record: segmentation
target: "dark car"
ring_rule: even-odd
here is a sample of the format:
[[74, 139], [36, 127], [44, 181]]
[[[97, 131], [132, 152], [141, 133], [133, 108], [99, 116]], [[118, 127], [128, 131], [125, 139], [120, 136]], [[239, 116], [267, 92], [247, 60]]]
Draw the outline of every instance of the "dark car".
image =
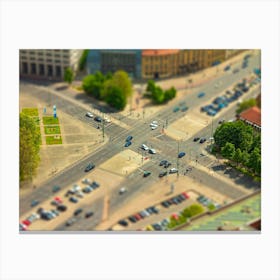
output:
[[178, 112], [180, 109], [178, 106], [173, 108], [173, 112]]
[[166, 160], [162, 160], [159, 165], [160, 166], [166, 165], [165, 164], [169, 161]]
[[192, 140], [195, 142], [196, 142], [201, 138], [197, 137], [196, 137]]
[[144, 171], [143, 177], [147, 177], [152, 173], [150, 171]]
[[77, 203], [78, 201], [79, 200], [75, 197], [70, 197], [69, 200], [70, 202]]
[[86, 172], [88, 172], [96, 167], [95, 166], [93, 163], [90, 163], [86, 166], [85, 171]]
[[163, 207], [167, 208], [171, 205], [166, 201], [163, 201], [161, 204]]
[[227, 65], [224, 69], [224, 71], [228, 71], [230, 69], [230, 65]]
[[185, 152], [181, 152], [178, 154], [178, 158], [181, 158], [185, 156]]
[[81, 208], [79, 208], [75, 210], [74, 213], [75, 216], [79, 215], [82, 211], [83, 213], [83, 209]]
[[131, 145], [133, 143], [129, 141], [125, 143], [124, 147], [127, 147]]
[[54, 217], [53, 216], [50, 212], [42, 212], [41, 214], [41, 218], [44, 220], [50, 220]]
[[77, 221], [76, 220], [75, 218], [71, 218], [66, 222], [66, 226], [70, 226]]
[[98, 182], [94, 181], [90, 186], [92, 189], [96, 189], [100, 187], [100, 184]]
[[52, 189], [53, 193], [58, 192], [61, 188], [59, 186], [55, 185], [55, 187], [54, 185]]
[[159, 177], [163, 177], [167, 175], [167, 171], [163, 171], [159, 173]]
[[89, 193], [92, 192], [92, 188], [90, 186], [87, 186], [81, 190], [85, 193]]
[[186, 112], [189, 108], [187, 106], [183, 106], [181, 109], [182, 112]]
[[121, 220], [117, 223], [123, 226], [128, 226], [128, 222], [125, 220]]
[[97, 116], [93, 119], [97, 122], [102, 122], [102, 118], [98, 116]]
[[171, 163], [167, 161], [164, 165], [164, 168], [169, 168], [167, 167], [171, 166]]
[[42, 214], [40, 213], [44, 212], [44, 210], [41, 206], [37, 211], [38, 214]]
[[59, 210], [61, 212], [63, 212], [67, 210], [67, 206], [63, 205], [59, 205], [57, 206], [57, 210]]
[[130, 216], [128, 217], [129, 221], [131, 221], [133, 223], [137, 222], [137, 220], [134, 216]]
[[161, 226], [160, 225], [155, 223], [156, 224], [152, 224], [152, 226], [154, 229], [155, 230], [159, 231], [163, 230]]
[[156, 206], [151, 206], [150, 209], [151, 209], [153, 213], [158, 214], [159, 212], [158, 208], [154, 207]]
[[88, 218], [94, 215], [94, 212], [92, 211], [90, 211], [85, 214], [85, 218]]
[[37, 200], [32, 200], [30, 206], [33, 207], [37, 206], [39, 203], [39, 201]]
[[200, 143], [202, 144], [203, 143], [206, 141], [206, 138], [201, 138], [199, 142]]
[[205, 96], [205, 93], [204, 92], [200, 92], [197, 96], [199, 98], [201, 98]]
[[127, 142], [131, 141], [133, 138], [132, 136], [127, 136], [126, 141]]

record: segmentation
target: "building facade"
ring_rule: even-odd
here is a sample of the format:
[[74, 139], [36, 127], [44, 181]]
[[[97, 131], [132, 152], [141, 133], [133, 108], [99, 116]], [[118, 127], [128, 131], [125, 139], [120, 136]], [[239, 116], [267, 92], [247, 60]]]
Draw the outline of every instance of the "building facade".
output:
[[141, 79], [141, 66], [142, 62], [141, 50], [109, 50], [106, 49], [102, 50], [90, 50], [88, 54], [87, 61], [87, 73], [92, 74], [97, 71], [101, 71], [104, 75], [109, 72], [113, 73], [118, 70], [122, 70], [126, 71], [131, 78]]
[[67, 67], [71, 68], [75, 71], [77, 70], [80, 57], [83, 51], [82, 49], [23, 49], [19, 51], [20, 71], [20, 77], [36, 78], [54, 80], [63, 80], [64, 76], [64, 72]]

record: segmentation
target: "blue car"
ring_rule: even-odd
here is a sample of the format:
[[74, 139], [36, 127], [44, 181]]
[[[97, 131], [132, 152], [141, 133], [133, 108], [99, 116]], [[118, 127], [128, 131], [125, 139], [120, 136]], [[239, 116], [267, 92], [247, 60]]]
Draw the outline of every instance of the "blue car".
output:
[[225, 71], [231, 70], [230, 69], [230, 65], [229, 65], [225, 67], [224, 70]]
[[126, 142], [128, 142], [132, 140], [134, 138], [132, 136], [128, 136], [126, 139]]
[[129, 141], [127, 141], [124, 146], [125, 147], [127, 147], [131, 145], [133, 143]]
[[202, 92], [198, 94], [197, 97], [200, 98], [204, 97], [206, 95], [204, 94], [206, 93]]
[[210, 110], [206, 113], [210, 116], [215, 116], [217, 113], [218, 112], [212, 109]]
[[185, 156], [185, 152], [181, 152], [178, 154], [178, 158], [181, 158]]

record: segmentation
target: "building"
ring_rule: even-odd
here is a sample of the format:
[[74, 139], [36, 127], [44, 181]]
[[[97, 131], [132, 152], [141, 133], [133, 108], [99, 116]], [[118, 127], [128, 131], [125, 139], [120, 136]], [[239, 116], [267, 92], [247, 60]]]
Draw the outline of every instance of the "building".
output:
[[87, 57], [87, 73], [90, 74], [97, 72], [95, 71], [100, 71], [104, 74], [109, 72], [113, 73], [118, 70], [123, 70], [127, 72], [131, 78], [141, 79], [141, 61], [142, 59], [141, 54], [142, 50], [109, 50], [105, 49], [103, 50], [90, 50]]
[[239, 117], [237, 118], [243, 121], [249, 125], [250, 125], [256, 129], [259, 130], [261, 130], [261, 110], [256, 106], [254, 106], [240, 113]]
[[23, 49], [19, 51], [20, 71], [20, 77], [36, 78], [54, 80], [63, 80], [64, 76], [64, 70], [68, 67], [72, 68], [75, 72], [77, 70], [80, 57], [83, 51], [82, 49]]
[[180, 74], [179, 68], [180, 62], [179, 63], [180, 55], [180, 50], [172, 49], [173, 50], [163, 49], [147, 49], [142, 51], [142, 79], [149, 79], [168, 78]]
[[226, 59], [228, 59], [245, 51], [247, 50], [241, 49], [227, 49], [225, 55]]

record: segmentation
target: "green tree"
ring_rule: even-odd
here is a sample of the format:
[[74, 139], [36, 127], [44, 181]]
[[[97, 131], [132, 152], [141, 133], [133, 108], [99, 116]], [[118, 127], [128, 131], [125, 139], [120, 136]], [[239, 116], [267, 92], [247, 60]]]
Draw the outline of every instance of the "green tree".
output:
[[237, 148], [233, 156], [233, 161], [236, 162], [238, 166], [239, 166], [243, 159], [243, 154], [240, 148]]
[[247, 151], [243, 151], [242, 154], [242, 158], [241, 163], [245, 166], [247, 166], [249, 161], [250, 156], [248, 152]]
[[106, 89], [107, 90], [105, 100], [108, 104], [115, 108], [119, 110], [123, 110], [125, 107], [127, 103], [127, 100], [125, 95], [121, 88], [120, 88], [116, 86], [111, 86]]
[[152, 100], [157, 104], [162, 104], [164, 101], [164, 94], [163, 90], [159, 87], [156, 87], [152, 93]]
[[121, 71], [116, 71], [113, 75], [112, 81], [114, 86], [120, 88], [121, 90], [124, 94], [126, 98], [131, 96], [132, 94], [132, 84], [130, 79], [128, 75], [125, 71], [119, 70]]
[[257, 148], [256, 148], [251, 152], [248, 164], [248, 166], [252, 169], [255, 174], [260, 175], [261, 173], [261, 153], [259, 149]]
[[79, 60], [79, 70], [82, 71], [84, 70], [86, 63], [87, 58], [89, 51], [87, 48], [86, 50], [84, 50]]
[[146, 91], [152, 93], [154, 90], [156, 86], [154, 81], [153, 80], [149, 80], [147, 84]]
[[239, 104], [238, 109], [237, 107], [236, 113], [239, 114], [247, 109], [257, 105], [256, 99], [248, 99], [250, 100], [246, 100]]
[[74, 78], [74, 74], [73, 70], [69, 67], [67, 67], [64, 72], [64, 81], [68, 83], [69, 85], [73, 82]]
[[204, 210], [202, 206], [197, 204], [192, 204], [192, 205], [184, 209], [182, 213], [184, 217], [189, 218], [204, 212]]
[[227, 142], [223, 148], [222, 146], [221, 152], [222, 156], [228, 159], [232, 160], [234, 158], [235, 152], [235, 146], [231, 143]]
[[172, 99], [176, 96], [176, 89], [173, 87], [169, 88], [171, 89], [165, 91], [164, 94], [164, 101], [168, 101]]
[[28, 180], [32, 180], [33, 176], [36, 175], [36, 170], [39, 164], [40, 158], [39, 154], [40, 150], [40, 133], [37, 129], [35, 121], [30, 117], [20, 112], [20, 181]]
[[101, 93], [102, 93], [104, 85], [104, 81], [105, 79], [101, 72], [97, 72], [93, 75], [89, 75], [84, 78], [82, 83], [82, 87], [85, 92], [94, 96], [95, 98], [100, 99], [101, 99], [102, 95]]

